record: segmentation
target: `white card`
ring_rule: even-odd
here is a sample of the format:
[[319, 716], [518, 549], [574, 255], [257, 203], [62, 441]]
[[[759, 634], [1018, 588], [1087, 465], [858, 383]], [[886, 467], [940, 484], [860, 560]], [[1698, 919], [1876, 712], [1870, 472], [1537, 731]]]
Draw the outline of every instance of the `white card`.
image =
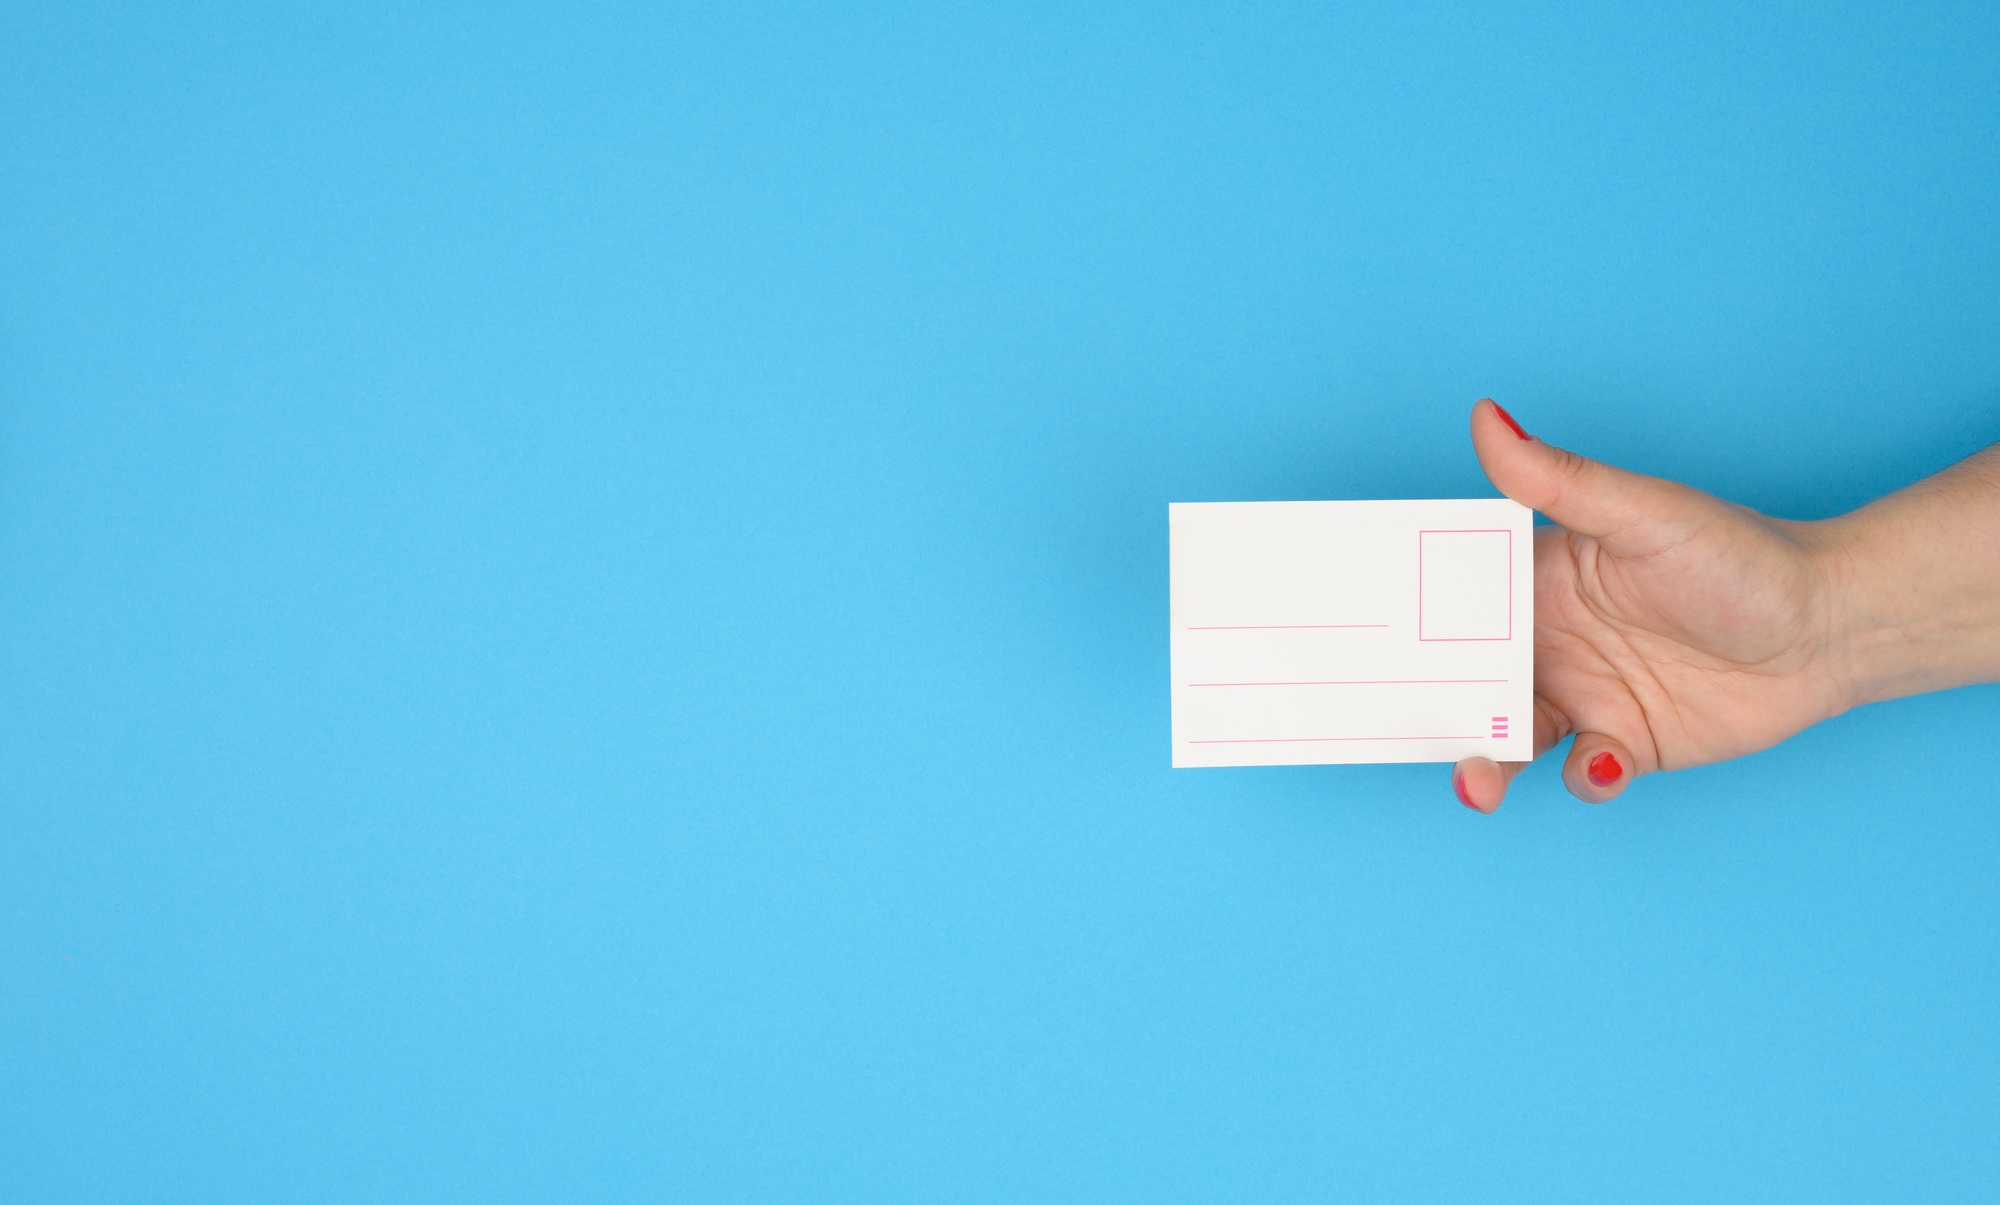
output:
[[1532, 757], [1533, 595], [1532, 511], [1508, 499], [1175, 504], [1169, 505], [1173, 765], [1177, 767], [1450, 761], [1480, 754], [1502, 762]]

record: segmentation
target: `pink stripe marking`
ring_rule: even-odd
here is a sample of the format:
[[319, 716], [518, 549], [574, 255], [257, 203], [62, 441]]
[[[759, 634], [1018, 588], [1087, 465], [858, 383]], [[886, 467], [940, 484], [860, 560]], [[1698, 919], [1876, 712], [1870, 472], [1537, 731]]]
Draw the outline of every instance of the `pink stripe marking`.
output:
[[1326, 738], [1246, 738], [1191, 740], [1185, 743], [1192, 744], [1247, 743], [1309, 743], [1363, 741], [1461, 740], [1478, 740], [1477, 736], [1448, 735], [1442, 736], [1332, 737]]
[[1418, 684], [1487, 684], [1506, 683], [1506, 679], [1427, 679], [1423, 680], [1348, 680], [1314, 681], [1240, 682], [1212, 682], [1188, 683], [1188, 687], [1248, 687], [1271, 686], [1320, 686]]

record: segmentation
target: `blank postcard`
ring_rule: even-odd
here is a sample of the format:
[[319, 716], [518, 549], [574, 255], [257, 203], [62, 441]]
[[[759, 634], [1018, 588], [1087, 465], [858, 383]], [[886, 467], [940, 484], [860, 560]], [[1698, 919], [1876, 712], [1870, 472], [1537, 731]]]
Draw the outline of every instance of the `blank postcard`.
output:
[[1473, 500], [1179, 503], [1169, 505], [1173, 765], [1177, 767], [1449, 761], [1480, 754], [1504, 762], [1531, 758], [1533, 670], [1532, 511], [1507, 499]]

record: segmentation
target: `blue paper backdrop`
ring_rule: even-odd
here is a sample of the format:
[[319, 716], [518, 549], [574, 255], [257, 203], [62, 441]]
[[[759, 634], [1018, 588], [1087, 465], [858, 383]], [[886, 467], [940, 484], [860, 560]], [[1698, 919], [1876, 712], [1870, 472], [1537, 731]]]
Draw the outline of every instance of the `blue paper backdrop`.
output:
[[1454, 803], [1443, 766], [1170, 772], [1167, 759], [1165, 504], [1170, 500], [1484, 495], [1465, 415], [1488, 392], [1550, 440], [1797, 518], [1834, 514], [2000, 439], [2000, 10], [1991, 5], [1115, 6], [1075, 3], [986, 11], [924, 6], [661, 9], [9, 5], [0, 20], [0, 1198], [10, 1201], [825, 1200], [1943, 1201], [1988, 1199], [2000, 1170], [2000, 687], [1867, 708], [1742, 762], [1640, 781], [1615, 807], [1585, 808], [1539, 765], [1491, 821]]

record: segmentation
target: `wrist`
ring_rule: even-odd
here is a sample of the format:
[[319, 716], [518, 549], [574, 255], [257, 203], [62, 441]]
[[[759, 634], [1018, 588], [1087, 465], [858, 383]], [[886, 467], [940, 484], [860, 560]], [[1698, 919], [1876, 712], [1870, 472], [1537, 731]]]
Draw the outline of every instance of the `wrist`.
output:
[[1821, 596], [1821, 665], [1835, 692], [1835, 714], [1888, 697], [1891, 684], [1903, 671], [1900, 663], [1907, 654], [1896, 634], [1900, 625], [1887, 618], [1882, 602], [1872, 596], [1866, 551], [1850, 515], [1807, 524], [1811, 538], [1808, 547], [1816, 566]]
[[1925, 517], [1898, 510], [1880, 510], [1877, 506], [1809, 525], [1808, 548], [1817, 566], [1823, 599], [1822, 657], [1841, 712], [1861, 705], [2000, 677], [2000, 593], [1984, 588], [1977, 576], [1968, 579], [1949, 545], [1940, 547]]

